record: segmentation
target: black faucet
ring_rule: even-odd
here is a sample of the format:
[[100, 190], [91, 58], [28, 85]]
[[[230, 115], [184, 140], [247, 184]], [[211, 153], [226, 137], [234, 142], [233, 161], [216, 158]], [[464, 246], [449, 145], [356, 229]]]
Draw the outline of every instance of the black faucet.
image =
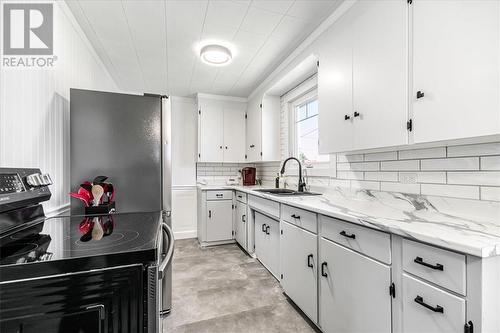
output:
[[300, 162], [297, 158], [293, 157], [289, 157], [283, 162], [282, 167], [280, 172], [282, 176], [285, 172], [285, 168], [286, 164], [289, 160], [293, 160], [297, 161], [299, 169], [298, 188], [298, 192], [304, 192], [305, 186], [306, 188], [306, 184], [307, 183], [303, 182], [302, 175], [302, 167]]

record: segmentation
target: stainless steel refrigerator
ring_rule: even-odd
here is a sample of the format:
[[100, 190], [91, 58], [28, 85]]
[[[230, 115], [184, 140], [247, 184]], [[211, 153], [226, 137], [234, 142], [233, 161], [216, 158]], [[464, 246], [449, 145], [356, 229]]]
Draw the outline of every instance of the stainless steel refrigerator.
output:
[[[116, 213], [163, 211], [164, 221], [171, 227], [171, 105], [168, 97], [150, 94], [139, 95], [70, 89], [70, 180], [71, 190], [76, 190], [83, 181], [90, 180], [99, 175], [108, 176], [116, 190]], [[171, 306], [172, 272], [170, 266], [161, 283], [163, 287], [161, 313], [169, 313]], [[71, 200], [71, 215], [83, 214], [83, 208], [79, 202]]]

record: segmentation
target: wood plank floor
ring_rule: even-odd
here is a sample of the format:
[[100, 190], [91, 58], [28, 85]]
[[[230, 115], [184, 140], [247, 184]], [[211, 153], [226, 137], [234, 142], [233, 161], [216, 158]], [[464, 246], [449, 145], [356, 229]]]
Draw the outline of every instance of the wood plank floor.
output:
[[312, 333], [316, 331], [310, 325], [294, 308], [287, 300], [278, 282], [257, 260], [250, 257], [235, 244], [218, 246], [202, 249], [195, 239], [177, 241], [173, 262], [173, 290], [172, 311], [170, 315], [164, 318], [164, 333], [252, 333], [297, 332]]

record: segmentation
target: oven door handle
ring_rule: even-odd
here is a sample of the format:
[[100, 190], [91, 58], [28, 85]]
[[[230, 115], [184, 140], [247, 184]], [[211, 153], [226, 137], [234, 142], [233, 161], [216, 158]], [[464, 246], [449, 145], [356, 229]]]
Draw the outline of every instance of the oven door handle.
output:
[[161, 255], [163, 260], [159, 266], [158, 273], [158, 277], [160, 280], [164, 278], [164, 273], [168, 265], [171, 261], [173, 256], [174, 248], [174, 240], [173, 233], [170, 227], [166, 223], [162, 223], [162, 232], [167, 235], [168, 241], [168, 249], [165, 253], [163, 248], [163, 250]]

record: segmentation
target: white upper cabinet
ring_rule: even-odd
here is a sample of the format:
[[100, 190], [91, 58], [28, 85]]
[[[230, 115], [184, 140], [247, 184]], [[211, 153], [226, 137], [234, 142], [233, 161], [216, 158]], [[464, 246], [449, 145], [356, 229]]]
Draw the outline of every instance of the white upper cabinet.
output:
[[407, 110], [407, 1], [386, 1], [359, 1], [336, 23], [326, 39], [324, 48], [320, 55], [319, 77], [318, 79], [320, 152], [326, 153], [375, 148], [406, 144], [408, 135], [406, 130]]
[[247, 120], [246, 146], [247, 158], [247, 162], [264, 161], [277, 161], [281, 159], [280, 152], [280, 96], [265, 96], [261, 99], [256, 97], [249, 101], [248, 105]]
[[349, 18], [350, 16], [346, 15], [334, 24], [334, 29], [328, 37], [323, 51], [320, 56], [320, 65], [318, 71], [318, 96], [319, 118], [319, 153], [328, 153], [340, 151], [347, 151], [353, 149], [353, 137], [352, 116], [353, 108], [352, 63], [352, 36]]
[[433, 1], [415, 0], [410, 7], [413, 12], [413, 85], [410, 98], [413, 109], [413, 142], [417, 143], [500, 134], [499, 76], [500, 66], [500, 2], [488, 0]]
[[246, 123], [245, 119], [246, 107], [246, 100], [238, 98], [198, 94], [198, 99], [199, 121], [198, 128], [198, 161], [203, 162], [245, 162], [245, 133]]
[[408, 136], [406, 127], [407, 113], [407, 2], [402, 0], [379, 0], [375, 1], [359, 1], [354, 9], [353, 30], [353, 124], [354, 128], [353, 143], [353, 149], [366, 149], [401, 145], [407, 144]]
[[215, 105], [210, 105], [210, 103], [205, 103], [204, 105], [200, 105], [198, 110], [199, 110], [200, 123], [199, 132], [199, 161], [216, 162], [223, 162], [223, 146], [224, 142], [223, 133], [223, 109]]

